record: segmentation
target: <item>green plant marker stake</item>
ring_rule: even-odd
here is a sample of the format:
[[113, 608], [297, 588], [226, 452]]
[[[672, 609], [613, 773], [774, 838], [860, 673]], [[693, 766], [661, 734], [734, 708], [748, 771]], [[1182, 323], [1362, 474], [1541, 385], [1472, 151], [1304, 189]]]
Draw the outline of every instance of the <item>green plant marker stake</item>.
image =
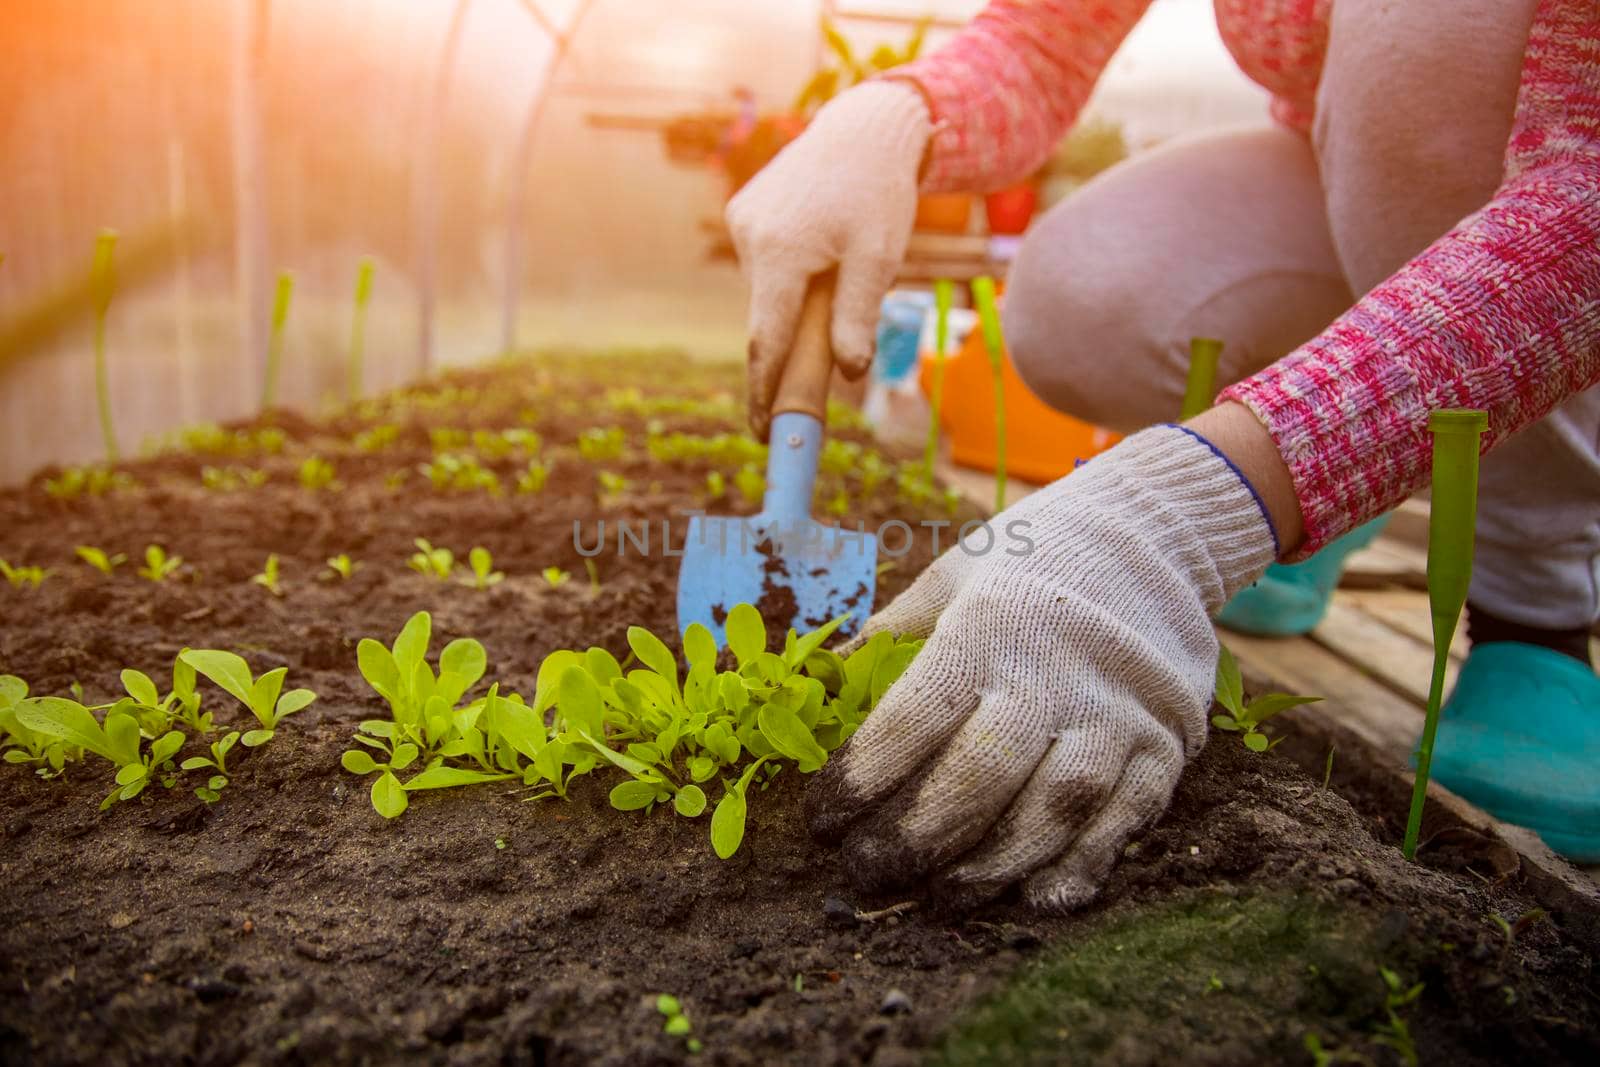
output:
[[276, 406], [278, 380], [280, 374], [286, 322], [293, 293], [294, 281], [292, 272], [283, 271], [278, 276], [271, 322], [271, 330], [265, 379], [262, 397], [262, 407], [265, 411]]
[[347, 399], [354, 403], [361, 397], [363, 389], [363, 367], [367, 309], [371, 296], [375, 261], [369, 256], [361, 259], [358, 268], [355, 290], [355, 301], [347, 373]]
[[1472, 567], [1479, 464], [1480, 436], [1487, 426], [1487, 414], [1481, 410], [1453, 409], [1431, 412], [1428, 427], [1433, 436], [1432, 479], [1427, 574], [1434, 643], [1434, 662], [1424, 728], [1417, 755], [1417, 769], [1403, 847], [1405, 859], [1413, 859], [1417, 847], [1450, 646], [1467, 597]]
[[1209, 338], [1195, 337], [1190, 340], [1190, 362], [1185, 394], [1179, 420], [1187, 420], [1207, 410], [1211, 405], [1215, 395], [1215, 383], [1220, 355], [1224, 347], [1223, 342]]
[[95, 318], [94, 335], [94, 353], [97, 401], [99, 418], [108, 461], [115, 463], [119, 457], [119, 450], [112, 422], [105, 339], [106, 321], [115, 286], [114, 252], [118, 236], [116, 231], [104, 228], [97, 237], [91, 273], [91, 284]]
[[1004, 343], [1000, 320], [995, 301], [994, 280], [987, 276], [978, 276], [970, 283], [980, 320], [980, 325], [987, 355], [992, 369], [996, 422], [996, 513], [1004, 509], [1006, 494], [1006, 478], [1007, 440], [1003, 380]]
[[945, 368], [949, 313], [953, 295], [953, 285], [949, 279], [938, 279], [935, 283], [936, 313], [936, 352], [933, 367], [930, 394], [931, 411], [928, 438], [925, 451], [925, 466], [931, 478], [937, 457]]

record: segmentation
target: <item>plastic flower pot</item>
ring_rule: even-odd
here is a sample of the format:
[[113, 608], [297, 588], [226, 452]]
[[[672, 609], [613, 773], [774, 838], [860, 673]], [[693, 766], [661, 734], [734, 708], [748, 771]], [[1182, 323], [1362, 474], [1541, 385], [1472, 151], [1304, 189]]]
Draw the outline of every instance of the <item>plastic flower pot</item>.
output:
[[969, 226], [972, 208], [972, 196], [965, 193], [940, 193], [923, 195], [918, 201], [915, 223], [915, 228], [919, 230], [944, 233], [965, 233]]
[[990, 233], [996, 235], [1019, 235], [1025, 232], [1038, 206], [1039, 194], [1037, 186], [1031, 182], [1024, 182], [988, 194], [985, 198], [985, 210]]

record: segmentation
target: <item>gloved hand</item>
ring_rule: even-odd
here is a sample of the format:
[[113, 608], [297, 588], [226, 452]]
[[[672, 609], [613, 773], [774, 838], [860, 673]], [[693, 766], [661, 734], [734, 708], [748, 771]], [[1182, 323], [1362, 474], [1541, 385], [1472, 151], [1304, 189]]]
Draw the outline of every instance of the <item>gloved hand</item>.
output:
[[[1135, 435], [993, 519], [994, 548], [984, 555], [982, 530], [944, 553], [900, 596], [866, 623], [858, 642], [879, 631], [930, 637], [916, 660], [809, 788], [806, 805], [813, 830], [825, 838], [844, 837], [844, 864], [866, 891], [884, 891], [940, 871], [939, 894], [970, 906], [1021, 880], [1029, 902], [1049, 910], [1071, 909], [1092, 899], [1129, 837], [1164, 812], [1184, 764], [1204, 743], [1219, 648], [1208, 616], [1265, 570], [1276, 554], [1275, 534], [1252, 488], [1205, 438], [1164, 425]], [[1008, 531], [1034, 542], [1029, 554]]]
[[749, 400], [751, 425], [758, 437], [766, 438], [773, 398], [791, 347], [809, 277], [838, 266], [831, 335], [835, 361], [849, 378], [859, 377], [870, 367], [880, 303], [893, 282], [915, 220], [918, 168], [932, 128], [922, 95], [906, 84], [885, 81], [860, 84], [822, 107], [801, 137], [790, 144], [729, 202], [725, 217], [751, 291], [749, 322]]

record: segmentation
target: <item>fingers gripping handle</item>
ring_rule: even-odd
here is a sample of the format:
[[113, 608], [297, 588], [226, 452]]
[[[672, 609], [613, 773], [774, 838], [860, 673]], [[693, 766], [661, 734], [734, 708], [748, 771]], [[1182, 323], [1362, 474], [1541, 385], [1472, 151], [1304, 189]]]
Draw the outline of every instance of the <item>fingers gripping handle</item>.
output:
[[831, 339], [832, 310], [836, 273], [832, 270], [811, 279], [797, 325], [793, 347], [785, 364], [771, 411], [774, 416], [791, 412], [809, 414], [824, 423], [826, 419], [826, 405], [833, 362]]

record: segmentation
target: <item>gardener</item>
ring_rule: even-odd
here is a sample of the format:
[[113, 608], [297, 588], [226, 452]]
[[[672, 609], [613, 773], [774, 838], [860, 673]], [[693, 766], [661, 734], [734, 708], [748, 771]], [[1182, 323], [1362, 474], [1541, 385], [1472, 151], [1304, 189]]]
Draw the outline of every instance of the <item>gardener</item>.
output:
[[[1218, 649], [1211, 616], [1256, 632], [1301, 633], [1319, 618], [1346, 554], [1371, 535], [1371, 522], [1428, 482], [1430, 409], [1476, 407], [1489, 413], [1469, 625], [1473, 645], [1441, 724], [1433, 775], [1497, 815], [1532, 827], [1572, 858], [1600, 862], [1600, 685], [1587, 656], [1600, 573], [1600, 131], [1600, 5], [1587, 0], [1216, 0], [1222, 34], [1243, 70], [1273, 92], [1276, 126], [1209, 135], [1140, 156], [1112, 170], [1039, 221], [1014, 264], [1005, 314], [1012, 357], [1035, 393], [1065, 411], [1130, 431], [1178, 410], [1192, 335], [1226, 340], [1219, 404], [1185, 424], [1146, 428], [1005, 514], [1032, 522], [1033, 555], [946, 553], [866, 628], [929, 636], [925, 650], [811, 792], [816, 829], [845, 837], [849, 865], [875, 888], [939, 873], [949, 891], [977, 899], [1019, 880], [1033, 903], [1066, 909], [1092, 898], [1130, 836], [1164, 811], [1185, 762], [1204, 743]], [[1073, 121], [1100, 71], [1149, 0], [998, 0], [938, 53], [842, 94], [729, 205], [728, 217], [751, 288], [751, 416], [761, 433], [809, 275], [838, 266], [832, 341], [847, 374], [867, 369], [880, 299], [896, 276], [920, 192], [1004, 187], [1031, 172]]]

